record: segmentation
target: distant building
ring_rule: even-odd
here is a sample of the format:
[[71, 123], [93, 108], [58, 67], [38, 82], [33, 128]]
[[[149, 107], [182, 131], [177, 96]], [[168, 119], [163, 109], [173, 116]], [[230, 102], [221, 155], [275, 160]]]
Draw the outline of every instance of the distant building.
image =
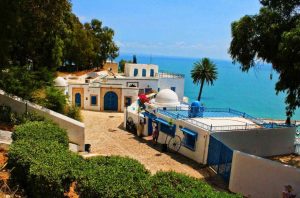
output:
[[184, 95], [184, 76], [185, 75], [165, 72], [159, 72], [159, 69], [157, 65], [147, 64], [133, 64], [129, 63], [125, 64], [124, 74], [119, 74], [117, 70], [117, 63], [107, 63], [104, 71], [87, 73], [81, 76], [67, 76], [65, 78], [59, 77], [55, 81], [62, 81], [64, 78], [65, 83], [57, 84], [57, 86], [68, 91], [64, 92], [69, 95], [70, 104], [71, 103], [82, 108], [82, 109], [98, 111], [114, 111], [123, 112], [125, 107], [129, 106], [132, 102], [137, 100], [139, 94], [146, 94], [155, 93], [163, 89], [170, 89], [177, 93], [181, 102]]

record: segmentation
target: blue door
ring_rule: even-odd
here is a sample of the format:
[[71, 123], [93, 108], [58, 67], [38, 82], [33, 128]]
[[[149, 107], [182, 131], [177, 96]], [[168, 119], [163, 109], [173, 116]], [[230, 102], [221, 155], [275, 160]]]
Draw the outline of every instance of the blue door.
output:
[[148, 118], [148, 135], [152, 135], [153, 132], [152, 119]]
[[81, 94], [80, 93], [76, 93], [75, 96], [75, 106], [81, 107]]
[[104, 97], [104, 110], [117, 111], [118, 111], [118, 97], [116, 93], [111, 91], [109, 92], [107, 92]]

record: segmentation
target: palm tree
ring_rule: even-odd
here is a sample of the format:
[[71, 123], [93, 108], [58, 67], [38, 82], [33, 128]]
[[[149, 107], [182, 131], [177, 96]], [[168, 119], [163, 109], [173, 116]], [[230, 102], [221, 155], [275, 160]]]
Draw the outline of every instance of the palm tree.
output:
[[200, 61], [198, 61], [194, 63], [194, 67], [191, 72], [191, 76], [194, 84], [200, 84], [200, 89], [198, 97], [198, 101], [200, 101], [204, 84], [205, 81], [208, 85], [213, 85], [213, 82], [217, 79], [218, 71], [217, 73], [217, 68], [215, 64], [207, 58], [204, 58]]

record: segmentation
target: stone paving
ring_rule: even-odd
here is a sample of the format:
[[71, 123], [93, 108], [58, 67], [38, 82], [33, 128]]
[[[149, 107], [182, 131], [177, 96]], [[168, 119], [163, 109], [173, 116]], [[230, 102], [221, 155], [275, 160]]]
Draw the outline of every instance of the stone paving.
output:
[[86, 143], [91, 144], [91, 156], [102, 155], [106, 156], [113, 155], [128, 156], [139, 161], [153, 174], [160, 170], [165, 171], [174, 171], [198, 178], [205, 178], [211, 176], [211, 172], [205, 168], [201, 168], [201, 165], [179, 154], [167, 153], [161, 153], [158, 145], [153, 145], [150, 138], [140, 138], [124, 130], [123, 125], [123, 113], [97, 112], [83, 110], [82, 113], [86, 129], [85, 138]]

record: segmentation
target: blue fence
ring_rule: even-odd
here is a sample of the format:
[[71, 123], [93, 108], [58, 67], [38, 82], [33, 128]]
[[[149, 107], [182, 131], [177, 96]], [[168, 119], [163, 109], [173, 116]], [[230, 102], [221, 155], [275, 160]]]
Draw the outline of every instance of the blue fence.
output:
[[231, 149], [223, 143], [215, 138], [211, 135], [210, 134], [209, 146], [208, 151], [207, 164], [217, 172], [225, 181], [229, 182], [231, 169], [232, 160], [233, 154], [233, 150]]
[[272, 123], [267, 123], [260, 119], [249, 115], [249, 114], [242, 112], [229, 108], [205, 108], [203, 113], [203, 117], [243, 117], [252, 121], [254, 124], [234, 125], [216, 126], [208, 125], [204, 123], [194, 119], [190, 119], [189, 115], [188, 117], [189, 106], [184, 106], [186, 107], [178, 107], [158, 108], [157, 110], [158, 112], [167, 116], [173, 119], [179, 119], [184, 120], [205, 130], [210, 131], [221, 131], [244, 130], [254, 129], [258, 128], [258, 126], [266, 128], [271, 128], [292, 127], [296, 125], [291, 125]]

